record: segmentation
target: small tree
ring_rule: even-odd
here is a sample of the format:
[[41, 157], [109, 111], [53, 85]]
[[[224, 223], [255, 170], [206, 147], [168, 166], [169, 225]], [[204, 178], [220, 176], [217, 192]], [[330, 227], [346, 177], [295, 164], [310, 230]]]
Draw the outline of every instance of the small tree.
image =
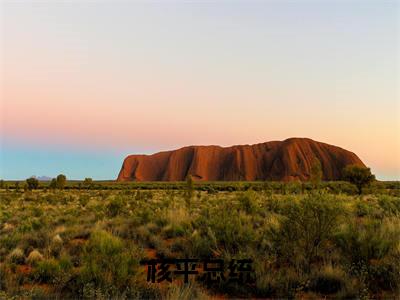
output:
[[57, 176], [56, 181], [56, 187], [60, 189], [63, 189], [65, 187], [66, 183], [66, 176], [62, 174], [61, 174]]
[[322, 167], [319, 159], [315, 158], [314, 158], [311, 166], [310, 175], [310, 180], [314, 187], [315, 188], [317, 188], [319, 185], [322, 179], [323, 174], [322, 169]]
[[92, 186], [93, 182], [92, 178], [85, 178], [83, 184], [88, 188]]
[[39, 185], [39, 183], [38, 179], [37, 179], [33, 177], [26, 179], [27, 188], [30, 190], [37, 189]]
[[5, 183], [3, 179], [1, 180], [0, 181], [0, 189], [6, 188], [5, 187]]
[[370, 168], [363, 167], [356, 165], [347, 165], [343, 170], [343, 179], [353, 184], [357, 187], [360, 196], [362, 192], [362, 188], [369, 185], [369, 184], [375, 180], [375, 176], [371, 173]]
[[55, 178], [53, 178], [50, 183], [49, 186], [50, 189], [55, 189], [57, 187], [57, 183]]

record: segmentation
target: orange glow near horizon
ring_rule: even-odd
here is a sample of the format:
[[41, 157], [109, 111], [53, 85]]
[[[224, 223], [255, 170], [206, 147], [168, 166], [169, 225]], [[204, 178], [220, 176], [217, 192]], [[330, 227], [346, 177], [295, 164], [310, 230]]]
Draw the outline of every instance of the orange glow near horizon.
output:
[[1, 130], [5, 150], [18, 144], [45, 148], [50, 146], [85, 150], [134, 152], [138, 150], [148, 153], [191, 145], [218, 145], [251, 144], [294, 137], [306, 137], [342, 147], [357, 154], [378, 176], [400, 180], [400, 105], [397, 30], [395, 26], [398, 17], [392, 9], [372, 6], [362, 11], [337, 4], [330, 10], [316, 3], [312, 7], [280, 4], [252, 4], [245, 11], [241, 5], [206, 4], [198, 6], [171, 4], [175, 9], [160, 4], [142, 5], [129, 3], [109, 4], [48, 4], [27, 5], [10, 3], [4, 6], [7, 13], [4, 19], [2, 61]]

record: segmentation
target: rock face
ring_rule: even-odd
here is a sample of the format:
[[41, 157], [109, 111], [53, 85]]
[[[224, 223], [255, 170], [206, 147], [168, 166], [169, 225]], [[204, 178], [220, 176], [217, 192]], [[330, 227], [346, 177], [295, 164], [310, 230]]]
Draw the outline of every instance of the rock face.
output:
[[208, 181], [252, 181], [259, 180], [290, 181], [297, 180], [304, 181], [309, 179], [311, 167], [315, 158], [321, 162], [324, 180], [339, 180], [343, 169], [346, 165], [353, 164], [365, 166], [361, 160], [353, 153], [342, 148], [304, 138], [291, 138], [284, 141], [274, 141], [252, 145], [240, 145], [228, 147], [212, 146], [189, 146], [177, 150], [161, 152], [151, 155], [130, 155], [125, 158], [117, 179], [119, 181], [183, 181], [189, 173], [195, 180]]

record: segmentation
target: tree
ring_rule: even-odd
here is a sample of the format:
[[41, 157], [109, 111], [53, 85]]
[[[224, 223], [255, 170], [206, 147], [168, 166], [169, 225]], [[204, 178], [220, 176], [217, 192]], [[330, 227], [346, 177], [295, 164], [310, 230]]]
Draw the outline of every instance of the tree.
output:
[[53, 178], [50, 183], [49, 186], [50, 189], [55, 189], [57, 187], [57, 183], [55, 178]]
[[311, 166], [310, 175], [310, 180], [315, 188], [318, 187], [322, 179], [323, 172], [322, 171], [322, 167], [319, 159], [315, 158], [314, 158]]
[[92, 186], [93, 182], [92, 178], [85, 178], [83, 184], [88, 188]]
[[27, 188], [30, 190], [37, 189], [39, 185], [39, 183], [38, 179], [37, 179], [33, 177], [26, 179]]
[[56, 181], [56, 187], [60, 189], [63, 189], [65, 187], [66, 181], [66, 176], [62, 174], [61, 174], [57, 176]]
[[353, 184], [357, 187], [360, 196], [362, 192], [362, 188], [369, 185], [369, 184], [375, 180], [375, 176], [371, 173], [370, 168], [363, 167], [356, 165], [347, 165], [343, 170], [343, 179]]

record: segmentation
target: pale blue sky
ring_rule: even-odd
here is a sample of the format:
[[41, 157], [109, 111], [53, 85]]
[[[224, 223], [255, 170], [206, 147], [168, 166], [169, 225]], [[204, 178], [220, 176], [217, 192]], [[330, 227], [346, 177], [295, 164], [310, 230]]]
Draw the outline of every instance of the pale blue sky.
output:
[[167, 1], [159, 2], [137, 1], [2, 1], [1, 46], [3, 79], [1, 101], [0, 178], [23, 179], [32, 175], [54, 176], [62, 172], [71, 178], [115, 179], [124, 156], [133, 153], [149, 153], [194, 144], [250, 144], [299, 136], [337, 145], [355, 152], [369, 166], [379, 179], [400, 179], [399, 20], [399, 1], [298, 1], [207, 1], [189, 2]]

